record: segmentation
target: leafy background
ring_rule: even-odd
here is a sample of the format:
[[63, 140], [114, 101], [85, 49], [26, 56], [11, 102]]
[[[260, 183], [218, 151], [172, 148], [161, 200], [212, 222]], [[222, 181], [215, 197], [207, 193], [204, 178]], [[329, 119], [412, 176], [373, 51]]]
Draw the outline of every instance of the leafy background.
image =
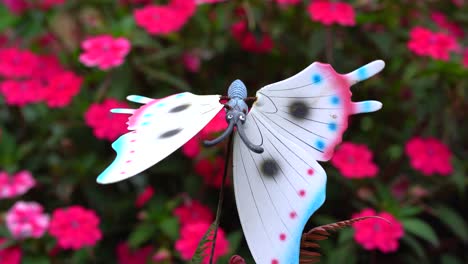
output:
[[[202, 201], [214, 210], [216, 206], [218, 189], [206, 186], [193, 169], [194, 161], [177, 152], [156, 166], [124, 182], [104, 186], [96, 184], [95, 178], [115, 157], [108, 141], [96, 139], [84, 122], [84, 113], [91, 104], [110, 97], [122, 100], [129, 94], [140, 94], [157, 99], [183, 90], [199, 94], [224, 94], [231, 81], [238, 78], [244, 81], [252, 96], [261, 86], [289, 77], [315, 61], [329, 62], [339, 72], [348, 72], [375, 59], [383, 59], [387, 66], [378, 76], [353, 86], [353, 101], [375, 98], [383, 102], [384, 108], [377, 113], [353, 117], [343, 140], [366, 144], [373, 152], [380, 171], [375, 178], [360, 180], [346, 179], [329, 163], [322, 163], [328, 175], [327, 200], [311, 219], [307, 228], [349, 218], [364, 207], [390, 212], [404, 225], [405, 234], [396, 253], [388, 254], [365, 250], [353, 241], [353, 229], [345, 229], [322, 244], [325, 263], [432, 263], [455, 264], [468, 262], [466, 249], [468, 240], [466, 217], [467, 192], [467, 130], [466, 122], [468, 71], [461, 62], [461, 55], [454, 53], [448, 62], [415, 55], [407, 47], [410, 29], [418, 25], [437, 28], [429, 15], [431, 11], [441, 11], [464, 29], [468, 28], [468, 8], [466, 4], [460, 7], [449, 1], [349, 1], [356, 9], [356, 27], [328, 26], [312, 21], [306, 11], [307, 0], [295, 6], [283, 8], [271, 1], [229, 1], [217, 4], [199, 5], [195, 14], [180, 31], [164, 36], [152, 36], [136, 25], [132, 13], [133, 6], [114, 1], [71, 1], [47, 11], [32, 10], [16, 16], [0, 4], [0, 31], [12, 35], [21, 47], [38, 53], [51, 52], [59, 56], [61, 63], [85, 78], [80, 92], [67, 107], [52, 109], [41, 103], [19, 107], [8, 106], [0, 96], [0, 169], [11, 173], [24, 169], [31, 171], [39, 184], [20, 199], [40, 202], [48, 213], [60, 207], [76, 204], [95, 210], [99, 216], [104, 237], [95, 247], [74, 251], [63, 251], [52, 257], [47, 254], [55, 242], [48, 235], [42, 239], [20, 241], [25, 263], [116, 263], [115, 245], [122, 240], [137, 248], [148, 244], [171, 251], [175, 263], [181, 262], [173, 245], [179, 236], [179, 224], [171, 212], [181, 202], [182, 192]], [[404, 150], [405, 143], [415, 135], [436, 137], [445, 143], [452, 152], [453, 173], [447, 177], [438, 176], [426, 177], [411, 168]], [[123, 65], [109, 71], [88, 68], [79, 63], [80, 43], [86, 36], [108, 34], [129, 38], [132, 48]], [[239, 20], [238, 8], [245, 8], [255, 29], [271, 34], [274, 44], [273, 50], [263, 53], [253, 53], [243, 50], [229, 32], [232, 24]], [[230, 254], [240, 254], [249, 263], [253, 263], [242, 235], [231, 188], [229, 188], [220, 224], [228, 235], [231, 253], [218, 263], [226, 263]], [[201, 68], [196, 72], [188, 72], [181, 59], [185, 51], [195, 51], [201, 59]], [[136, 196], [147, 186], [153, 186], [157, 193], [143, 209], [137, 209], [134, 204]], [[404, 176], [410, 181], [403, 199], [392, 196], [391, 186]], [[39, 46], [37, 39], [45, 34], [52, 34], [56, 40], [53, 46]], [[0, 200], [0, 213], [8, 210], [16, 200]], [[1, 224], [0, 235], [8, 237], [7, 228]], [[422, 198], [415, 193], [418, 188], [428, 192]], [[413, 20], [415, 12], [420, 15]]]

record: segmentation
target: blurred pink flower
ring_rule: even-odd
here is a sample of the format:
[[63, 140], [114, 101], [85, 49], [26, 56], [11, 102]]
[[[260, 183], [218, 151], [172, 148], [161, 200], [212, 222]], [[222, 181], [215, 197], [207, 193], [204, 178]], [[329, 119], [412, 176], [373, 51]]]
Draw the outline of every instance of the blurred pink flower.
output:
[[11, 198], [22, 195], [35, 186], [36, 182], [33, 177], [31, 173], [28, 171], [23, 170], [15, 174], [10, 176], [7, 172], [0, 171], [0, 199]]
[[210, 208], [204, 205], [197, 200], [189, 199], [182, 204], [178, 207], [174, 209], [173, 213], [178, 219], [181, 226], [191, 223], [196, 222], [211, 222], [215, 219], [213, 213]]
[[462, 28], [458, 25], [455, 23], [448, 20], [447, 16], [442, 13], [437, 11], [433, 11], [430, 15], [431, 19], [442, 29], [447, 31], [447, 33], [448, 33], [457, 37], [457, 38], [461, 38], [464, 36], [464, 32]]
[[[180, 237], [176, 242], [175, 245], [176, 250], [179, 252], [183, 260], [190, 260], [194, 254], [199, 243], [201, 239], [211, 224], [207, 222], [197, 222], [195, 223], [189, 223], [181, 228]], [[226, 238], [224, 231], [219, 227], [216, 240], [216, 246], [213, 257], [215, 262], [220, 257], [228, 253], [229, 249], [229, 242]], [[209, 253], [210, 247], [208, 247], [204, 255], [207, 256], [203, 259], [203, 263], [205, 264], [209, 262]], [[208, 243], [209, 246], [213, 243]]]
[[468, 48], [465, 48], [463, 55], [463, 62], [462, 62], [464, 67], [468, 68]]
[[210, 135], [210, 134], [219, 132], [224, 131], [227, 127], [228, 125], [226, 121], [226, 112], [222, 109], [200, 132], [204, 135]]
[[191, 158], [195, 158], [200, 153], [201, 149], [201, 145], [200, 141], [202, 140], [198, 134], [191, 139], [185, 143], [182, 147], [182, 152], [186, 157]]
[[30, 77], [37, 68], [39, 64], [39, 60], [37, 55], [28, 50], [21, 50], [13, 47], [11, 48], [4, 48], [0, 49], [0, 58], [2, 58], [0, 61], [0, 76], [8, 78], [19, 78]]
[[77, 250], [87, 246], [93, 246], [103, 237], [99, 228], [99, 218], [93, 210], [86, 209], [77, 205], [64, 208], [56, 209], [53, 213], [51, 218], [49, 231], [50, 235], [56, 238], [60, 247], [64, 249], [70, 249]]
[[272, 38], [265, 32], [256, 35], [248, 30], [247, 26], [247, 22], [242, 20], [237, 22], [231, 26], [231, 33], [236, 41], [237, 41], [244, 50], [255, 53], [266, 53], [270, 52], [273, 48], [274, 44]]
[[[195, 172], [203, 178], [203, 181], [206, 185], [218, 188], [221, 187], [222, 180], [224, 169], [224, 165], [225, 161], [222, 157], [218, 156], [212, 160], [205, 158], [198, 161], [195, 165]], [[230, 178], [226, 176], [225, 186], [230, 185]]]
[[146, 246], [142, 248], [136, 249], [133, 250], [129, 248], [128, 244], [124, 242], [120, 242], [116, 248], [116, 252], [119, 264], [146, 264], [154, 249], [151, 245]]
[[283, 5], [295, 5], [300, 3], [302, 1], [300, 0], [275, 0], [278, 4]]
[[5, 248], [1, 248], [3, 243], [5, 243], [7, 239], [1, 238], [0, 239], [0, 257], [1, 263], [10, 264], [19, 264], [21, 263], [22, 253], [20, 248], [16, 246], [12, 246]]
[[372, 160], [373, 154], [366, 145], [360, 144], [356, 144], [349, 142], [343, 142], [337, 150], [331, 160], [332, 165], [339, 169], [340, 173], [344, 176], [348, 178], [368, 178], [375, 177], [378, 172], [378, 167], [374, 164]]
[[147, 186], [138, 196], [135, 202], [136, 207], [139, 208], [143, 207], [153, 196], [154, 194], [154, 188], [150, 186]]
[[137, 25], [145, 29], [149, 33], [155, 35], [163, 35], [178, 31], [186, 24], [190, 17], [194, 14], [196, 7], [194, 0], [171, 0], [168, 5], [155, 5], [151, 4], [146, 6], [145, 7], [134, 11], [134, 17]]
[[166, 263], [169, 259], [170, 261], [171, 256], [171, 252], [167, 249], [163, 248], [161, 248], [153, 255], [151, 259], [156, 263]]
[[417, 26], [413, 28], [410, 32], [410, 39], [407, 44], [409, 50], [420, 56], [428, 56], [438, 60], [446, 61], [449, 60], [450, 52], [455, 52], [461, 50], [457, 42], [455, 37], [441, 32], [433, 32], [425, 28]]
[[186, 69], [190, 72], [195, 73], [199, 71], [200, 67], [200, 57], [194, 53], [190, 52], [185, 52], [182, 57], [182, 61], [184, 65], [185, 69]]
[[409, 158], [411, 166], [416, 170], [420, 171], [423, 175], [429, 176], [436, 173], [443, 175], [448, 175], [452, 173], [453, 169], [451, 162], [451, 158], [452, 154], [446, 145], [445, 146], [442, 142], [435, 138], [428, 138], [414, 137], [407, 142], [405, 147], [405, 151]]
[[354, 26], [356, 22], [355, 21], [355, 12], [352, 5], [344, 2], [338, 2], [336, 1], [332, 2], [321, 0], [314, 0], [308, 5], [307, 10], [310, 16], [311, 20], [316, 21], [328, 26], [334, 24], [339, 24], [345, 26]]
[[18, 15], [21, 14], [29, 8], [29, 5], [27, 0], [2, 0], [1, 4], [2, 3], [8, 8], [10, 12]]
[[35, 238], [39, 238], [43, 236], [49, 225], [49, 216], [43, 213], [43, 207], [39, 204], [35, 202], [29, 202], [17, 201], [13, 206], [6, 214], [6, 223], [7, 227], [12, 235], [16, 239], [21, 239], [31, 237]]
[[7, 104], [13, 106], [23, 106], [31, 103], [35, 103], [40, 101], [44, 98], [44, 94], [45, 90], [41, 84], [39, 80], [35, 79], [15, 80], [8, 79], [0, 83], [0, 92], [4, 97]]
[[49, 107], [54, 108], [59, 108], [64, 107], [70, 104], [73, 97], [79, 93], [83, 80], [83, 78], [70, 71], [64, 71], [59, 74], [55, 75], [49, 77], [48, 82], [44, 96], [44, 99]]
[[128, 115], [110, 113], [110, 110], [114, 108], [127, 108], [129, 107], [127, 103], [119, 101], [115, 99], [110, 98], [105, 100], [101, 103], [94, 103], [89, 107], [84, 116], [86, 124], [92, 128], [95, 136], [100, 139], [105, 139], [111, 141], [115, 140], [121, 135], [127, 132], [127, 127], [126, 122], [128, 119]]
[[404, 234], [404, 230], [402, 225], [394, 216], [387, 212], [380, 212], [378, 215], [372, 208], [366, 208], [359, 213], [353, 214], [352, 218], [368, 216], [379, 216], [389, 221], [391, 223], [378, 219], [368, 219], [354, 223], [353, 226], [355, 230], [354, 237], [355, 241], [367, 250], [379, 249], [381, 252], [386, 253], [395, 252], [399, 247], [398, 241]]
[[131, 46], [130, 42], [125, 38], [121, 37], [115, 38], [109, 35], [101, 35], [99, 36], [91, 37], [82, 42], [81, 46], [84, 51], [79, 58], [80, 62], [89, 67], [97, 66], [100, 70], [107, 70], [121, 65], [124, 61], [125, 56], [130, 52]]

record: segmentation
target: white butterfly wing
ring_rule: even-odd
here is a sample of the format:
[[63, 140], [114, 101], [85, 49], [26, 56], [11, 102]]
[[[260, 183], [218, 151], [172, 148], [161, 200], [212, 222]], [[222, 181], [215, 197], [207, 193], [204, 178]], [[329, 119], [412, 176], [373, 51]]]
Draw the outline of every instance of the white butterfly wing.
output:
[[330, 159], [334, 146], [339, 143], [346, 128], [348, 116], [355, 113], [376, 111], [381, 108], [381, 103], [376, 101], [367, 101], [359, 103], [352, 103], [349, 87], [356, 82], [367, 78], [379, 72], [384, 66], [383, 61], [375, 61], [347, 75], [337, 74], [330, 65], [315, 63], [291, 78], [264, 87], [257, 92], [257, 100], [248, 115], [244, 125], [247, 135], [253, 144], [263, 146], [264, 152], [260, 155], [249, 150], [237, 134], [234, 143], [234, 185], [238, 212], [247, 242], [256, 263], [279, 264], [294, 264], [299, 263], [300, 240], [304, 226], [312, 214], [321, 206], [325, 199], [326, 173], [317, 162]]
[[256, 154], [247, 148], [238, 135], [235, 136], [234, 145], [234, 184], [236, 201], [239, 215], [245, 236], [256, 263], [295, 263], [299, 263], [299, 248], [302, 231], [307, 221], [314, 211], [320, 207], [325, 199], [326, 173], [311, 155], [288, 139], [276, 132], [258, 112], [252, 110], [247, 117], [247, 121], [245, 125], [247, 134], [254, 144], [261, 143], [264, 149], [263, 154]]
[[274, 128], [276, 132], [281, 134], [304, 149], [317, 160], [324, 161], [331, 159], [334, 147], [341, 141], [342, 133], [346, 130], [348, 116], [352, 114], [380, 110], [382, 103], [375, 101], [367, 101], [356, 103], [351, 102], [350, 86], [358, 81], [364, 80], [379, 72], [385, 65], [383, 61], [379, 60], [370, 63], [346, 75], [337, 74], [330, 65], [315, 62], [301, 72], [285, 80], [265, 86], [257, 92], [257, 101], [254, 107]]
[[112, 144], [113, 149], [117, 152], [117, 158], [97, 177], [97, 182], [104, 184], [120, 181], [135, 175], [148, 168], [165, 158], [184, 144], [208, 124], [223, 107], [219, 102], [219, 95], [199, 96], [186, 92], [173, 95], [159, 100], [135, 95], [127, 97], [128, 100], [145, 104], [138, 109], [112, 109], [114, 113], [132, 114], [129, 119], [128, 128], [132, 131], [123, 135]]

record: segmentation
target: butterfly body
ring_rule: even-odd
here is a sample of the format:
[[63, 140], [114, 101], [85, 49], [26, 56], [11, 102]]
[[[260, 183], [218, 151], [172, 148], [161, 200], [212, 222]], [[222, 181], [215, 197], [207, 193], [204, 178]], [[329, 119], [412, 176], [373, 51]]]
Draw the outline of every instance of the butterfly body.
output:
[[249, 111], [247, 104], [247, 89], [240, 80], [233, 81], [228, 90], [228, 103], [220, 104], [220, 95], [200, 96], [189, 93], [176, 94], [162, 99], [154, 99], [138, 96], [128, 96], [129, 100], [145, 104], [138, 109], [117, 109], [112, 112], [132, 114], [129, 120], [130, 132], [120, 137], [112, 146], [117, 152], [117, 158], [98, 178], [99, 183], [111, 183], [130, 177], [155, 164], [185, 143], [206, 125], [221, 109], [225, 108], [228, 127], [218, 138], [204, 143], [211, 146], [218, 143], [234, 132], [233, 155], [233, 179], [236, 202], [240, 220], [248, 245], [257, 264], [299, 264], [299, 250], [302, 231], [309, 218], [325, 201], [326, 174], [318, 161], [329, 161], [336, 145], [340, 143], [348, 123], [348, 115], [377, 111], [383, 105], [377, 101], [352, 102], [350, 88], [354, 83], [367, 79], [384, 68], [384, 61], [374, 61], [348, 74], [338, 74], [330, 65], [315, 62], [297, 74], [285, 80], [268, 85], [257, 91], [256, 100]]

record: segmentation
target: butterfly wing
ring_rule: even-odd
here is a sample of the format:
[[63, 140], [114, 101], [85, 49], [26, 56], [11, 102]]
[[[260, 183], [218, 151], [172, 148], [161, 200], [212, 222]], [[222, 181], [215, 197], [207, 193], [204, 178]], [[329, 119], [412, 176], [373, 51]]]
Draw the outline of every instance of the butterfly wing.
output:
[[189, 140], [203, 128], [224, 107], [219, 102], [220, 97], [217, 95], [199, 96], [187, 92], [177, 94], [161, 99], [153, 99], [141, 96], [134, 95], [127, 97], [127, 99], [144, 105], [138, 109], [112, 109], [113, 113], [132, 114], [129, 118], [128, 125], [129, 132], [123, 135], [112, 144], [113, 149], [117, 152], [117, 158], [97, 177], [97, 182], [104, 184], [120, 181], [135, 175], [155, 164], [166, 157], [180, 147]]
[[337, 74], [330, 65], [315, 63], [296, 75], [286, 80], [263, 87], [257, 93], [257, 100], [248, 115], [244, 127], [247, 135], [252, 143], [263, 147], [264, 153], [257, 154], [249, 150], [237, 134], [234, 143], [234, 186], [238, 211], [246, 239], [256, 263], [288, 264], [299, 263], [299, 255], [300, 241], [303, 229], [310, 216], [321, 206], [325, 199], [326, 173], [316, 160], [328, 160], [331, 156], [335, 145], [339, 143], [347, 125], [347, 119], [350, 114], [375, 111], [381, 108], [381, 103], [376, 101], [367, 101], [359, 103], [352, 103], [349, 88], [355, 82], [366, 79], [380, 71], [384, 65], [383, 61], [375, 61], [351, 73], [344, 75]]

